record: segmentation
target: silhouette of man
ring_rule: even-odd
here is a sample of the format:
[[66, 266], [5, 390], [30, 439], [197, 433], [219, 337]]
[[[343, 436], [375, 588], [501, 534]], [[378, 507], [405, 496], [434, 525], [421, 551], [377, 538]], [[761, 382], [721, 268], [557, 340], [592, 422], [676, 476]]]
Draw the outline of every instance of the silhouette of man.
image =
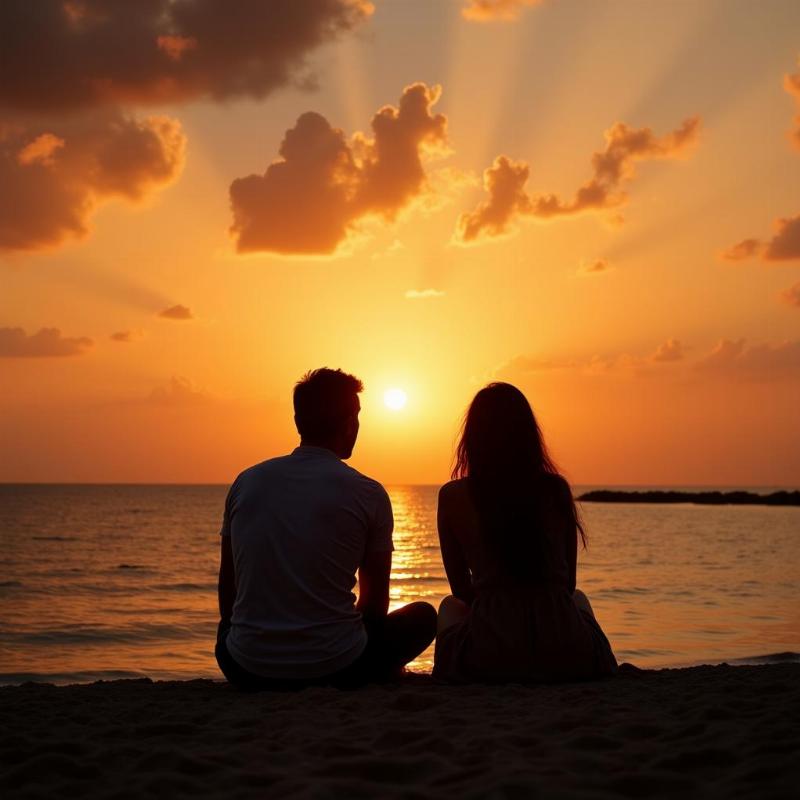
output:
[[[350, 686], [392, 678], [432, 642], [436, 627], [436, 611], [429, 603], [412, 603], [389, 614], [389, 578], [391, 569], [393, 517], [389, 498], [383, 486], [343, 463], [352, 453], [358, 435], [361, 380], [339, 370], [323, 368], [307, 373], [295, 386], [293, 398], [296, 425], [301, 444], [288, 455], [270, 459], [243, 471], [234, 481], [227, 496], [221, 532], [221, 559], [219, 577], [220, 622], [215, 653], [220, 668], [228, 680], [241, 689], [289, 688], [321, 683]], [[352, 593], [358, 573], [359, 601]]]

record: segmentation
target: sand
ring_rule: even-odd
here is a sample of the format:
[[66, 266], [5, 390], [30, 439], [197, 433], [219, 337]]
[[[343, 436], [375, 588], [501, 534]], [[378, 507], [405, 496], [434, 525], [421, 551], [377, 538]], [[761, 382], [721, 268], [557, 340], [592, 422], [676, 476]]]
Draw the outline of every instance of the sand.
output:
[[453, 687], [437, 685], [427, 676], [407, 676], [403, 683], [348, 692], [319, 687], [295, 693], [243, 695], [221, 682], [203, 680], [183, 682], [119, 681], [61, 687], [37, 684], [0, 688], [1, 791], [4, 797], [142, 797], [485, 798], [723, 797], [796, 798], [800, 784], [800, 663], [781, 663], [762, 666], [722, 666], [646, 672], [594, 683], [555, 686]]

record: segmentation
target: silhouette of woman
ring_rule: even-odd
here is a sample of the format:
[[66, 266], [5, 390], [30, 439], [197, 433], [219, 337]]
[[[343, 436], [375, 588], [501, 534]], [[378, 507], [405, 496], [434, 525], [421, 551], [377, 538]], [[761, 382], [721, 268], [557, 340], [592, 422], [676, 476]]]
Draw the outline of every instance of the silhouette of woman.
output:
[[560, 474], [548, 455], [540, 429], [526, 397], [516, 388], [506, 383], [492, 383], [479, 391], [467, 410], [452, 478], [439, 492], [438, 527], [442, 557], [452, 593], [440, 604], [433, 676], [453, 682], [549, 681], [586, 679], [610, 675], [617, 670], [615, 657], [585, 595], [575, 587], [578, 537], [585, 547], [585, 537], [568, 483]]

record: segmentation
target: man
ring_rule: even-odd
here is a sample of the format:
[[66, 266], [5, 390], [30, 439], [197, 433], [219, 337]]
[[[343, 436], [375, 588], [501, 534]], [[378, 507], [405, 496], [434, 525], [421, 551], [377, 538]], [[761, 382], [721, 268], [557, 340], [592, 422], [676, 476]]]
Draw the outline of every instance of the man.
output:
[[[298, 687], [321, 683], [350, 686], [393, 677], [434, 640], [437, 614], [429, 603], [414, 603], [388, 614], [393, 522], [391, 503], [383, 486], [343, 463], [352, 453], [358, 435], [361, 381], [339, 370], [323, 368], [307, 373], [294, 388], [295, 421], [301, 444], [291, 454], [262, 462], [242, 472], [232, 485], [226, 501], [221, 537], [219, 585], [220, 625], [215, 653], [221, 670], [231, 683], [245, 690]], [[352, 593], [358, 572], [359, 600]]]

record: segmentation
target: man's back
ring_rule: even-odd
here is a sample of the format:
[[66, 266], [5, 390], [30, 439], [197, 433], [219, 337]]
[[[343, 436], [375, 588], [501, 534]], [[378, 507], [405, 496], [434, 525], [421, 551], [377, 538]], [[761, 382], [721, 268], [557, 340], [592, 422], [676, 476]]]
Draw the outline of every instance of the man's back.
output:
[[329, 674], [353, 662], [365, 647], [366, 636], [360, 614], [355, 608], [353, 590], [357, 573], [366, 553], [392, 550], [392, 516], [389, 498], [381, 485], [345, 465], [333, 452], [322, 447], [300, 446], [289, 455], [266, 461], [241, 473], [232, 486], [226, 504], [222, 534], [231, 536], [237, 591], [227, 645], [234, 658], [248, 671], [271, 678], [311, 678]]

